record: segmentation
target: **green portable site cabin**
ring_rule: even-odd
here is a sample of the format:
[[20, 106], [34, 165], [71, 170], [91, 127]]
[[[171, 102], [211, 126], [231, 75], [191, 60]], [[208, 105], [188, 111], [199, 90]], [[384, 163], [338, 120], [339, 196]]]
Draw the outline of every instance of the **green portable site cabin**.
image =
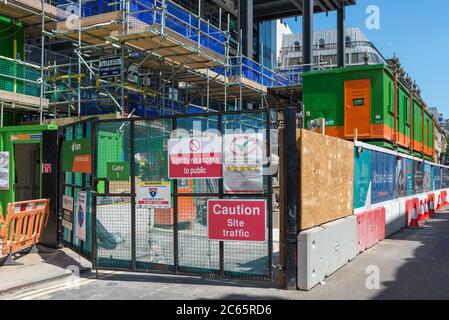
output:
[[55, 173], [58, 168], [43, 167], [45, 157], [43, 155], [43, 135], [44, 131], [57, 131], [57, 126], [53, 124], [48, 125], [32, 125], [4, 127], [0, 128], [0, 178], [1, 182], [0, 195], [0, 201], [3, 211], [4, 216], [9, 202], [37, 199], [43, 197], [42, 186], [42, 177], [44, 170], [50, 170], [46, 173]]
[[[433, 124], [432, 117], [421, 98], [412, 92], [407, 84], [402, 80], [395, 81], [394, 75], [386, 65], [372, 65], [352, 66], [346, 68], [308, 72], [303, 75], [303, 95], [306, 123], [311, 123], [309, 121], [324, 118], [326, 123], [326, 134], [344, 139], [352, 140], [356, 128], [358, 139], [383, 147], [392, 148], [396, 145], [402, 152], [408, 152], [431, 159], [433, 152]], [[398, 100], [395, 105], [395, 96]]]

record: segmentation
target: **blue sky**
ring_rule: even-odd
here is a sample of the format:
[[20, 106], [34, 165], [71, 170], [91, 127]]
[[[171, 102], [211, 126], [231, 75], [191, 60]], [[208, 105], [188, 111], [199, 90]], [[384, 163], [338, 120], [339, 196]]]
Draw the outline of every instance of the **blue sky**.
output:
[[[406, 72], [416, 80], [422, 91], [422, 95], [429, 107], [437, 107], [449, 119], [449, 9], [448, 0], [428, 0], [424, 1], [396, 0], [357, 0], [357, 5], [347, 8], [346, 27], [359, 27], [365, 34], [378, 48], [387, 59], [395, 53], [400, 58]], [[314, 15], [314, 30], [336, 29], [336, 13], [329, 13], [328, 17], [324, 14]], [[380, 10], [380, 30], [367, 30], [365, 22], [368, 16], [365, 12], [369, 5], [377, 5]], [[293, 32], [301, 32], [301, 17], [296, 21], [292, 19], [286, 20]]]

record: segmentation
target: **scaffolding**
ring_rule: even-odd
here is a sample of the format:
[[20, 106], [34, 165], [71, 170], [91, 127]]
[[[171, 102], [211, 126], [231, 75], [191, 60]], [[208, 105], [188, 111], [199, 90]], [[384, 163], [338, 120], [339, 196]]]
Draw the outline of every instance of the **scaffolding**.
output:
[[[194, 13], [169, 0], [73, 0], [15, 0], [0, 4], [2, 14], [35, 27], [31, 34], [42, 38], [39, 46], [27, 46], [26, 60], [34, 62], [33, 68], [41, 73], [39, 79], [32, 79], [39, 88], [38, 117], [41, 123], [46, 118], [69, 117], [116, 112], [119, 117], [165, 115], [169, 114], [254, 108], [282, 107], [299, 103], [301, 92], [302, 68], [279, 69], [273, 70], [244, 56], [241, 51], [241, 45], [237, 45], [236, 55], [230, 55], [230, 14], [225, 20], [220, 10], [218, 25], [202, 18], [202, 1], [198, 0], [198, 12]], [[117, 74], [105, 76], [101, 74], [101, 62], [108, 58], [120, 60], [120, 70]], [[51, 50], [51, 43], [57, 43], [57, 49]]]

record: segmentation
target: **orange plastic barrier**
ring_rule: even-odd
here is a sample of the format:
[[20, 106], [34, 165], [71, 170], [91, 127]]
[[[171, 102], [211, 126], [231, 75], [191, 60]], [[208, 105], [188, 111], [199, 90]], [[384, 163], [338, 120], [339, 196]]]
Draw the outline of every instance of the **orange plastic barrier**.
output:
[[0, 241], [2, 244], [2, 254], [6, 256], [13, 254], [32, 247], [39, 242], [44, 226], [47, 224], [49, 215], [49, 200], [45, 199], [41, 199], [39, 200], [35, 200], [11, 203], [8, 205], [6, 217], [1, 223], [0, 234]]

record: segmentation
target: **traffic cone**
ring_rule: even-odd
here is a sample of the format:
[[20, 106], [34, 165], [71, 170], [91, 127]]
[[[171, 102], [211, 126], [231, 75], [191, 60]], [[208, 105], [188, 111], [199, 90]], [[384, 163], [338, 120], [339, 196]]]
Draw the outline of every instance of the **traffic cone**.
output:
[[419, 228], [419, 222], [418, 215], [419, 205], [418, 200], [416, 200], [411, 209], [411, 220], [409, 226], [411, 228]]
[[434, 216], [436, 212], [435, 211], [435, 195], [431, 195], [429, 199], [429, 213], [430, 217]]
[[449, 203], [447, 199], [447, 192], [445, 191], [443, 191], [443, 205], [444, 207], [449, 205]]
[[424, 216], [426, 222], [430, 217], [429, 210], [428, 202], [427, 198], [424, 202]]
[[436, 210], [441, 210], [442, 208], [441, 194], [438, 195], [438, 200]]
[[424, 207], [424, 203], [425, 202], [421, 201], [420, 200], [419, 205], [418, 222], [425, 221], [425, 214]]

